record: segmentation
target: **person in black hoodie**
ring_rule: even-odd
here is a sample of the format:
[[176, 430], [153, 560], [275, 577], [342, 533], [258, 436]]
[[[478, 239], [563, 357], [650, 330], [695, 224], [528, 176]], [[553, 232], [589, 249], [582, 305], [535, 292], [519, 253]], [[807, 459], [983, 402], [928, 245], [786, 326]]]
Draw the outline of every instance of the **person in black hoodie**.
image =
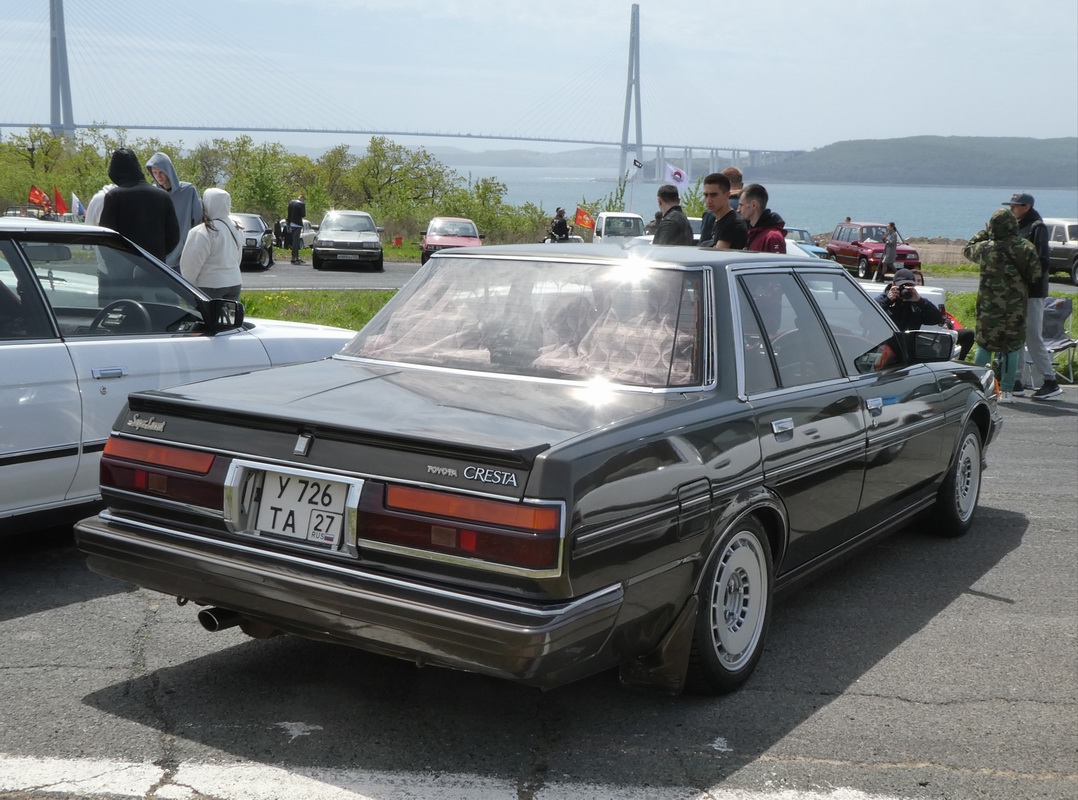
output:
[[105, 195], [99, 225], [115, 230], [163, 262], [167, 254], [178, 245], [180, 233], [173, 204], [168, 194], [148, 183], [136, 153], [127, 148], [120, 148], [113, 153], [107, 173], [116, 187]]

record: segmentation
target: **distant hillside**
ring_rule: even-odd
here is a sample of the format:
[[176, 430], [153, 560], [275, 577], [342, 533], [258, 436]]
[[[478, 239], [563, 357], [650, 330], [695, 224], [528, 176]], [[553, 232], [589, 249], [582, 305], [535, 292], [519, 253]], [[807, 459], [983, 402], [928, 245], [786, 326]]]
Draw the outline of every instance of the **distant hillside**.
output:
[[1078, 138], [1051, 139], [919, 136], [884, 140], [857, 140], [840, 142], [795, 156], [781, 163], [751, 170], [751, 180], [758, 181], [775, 180], [797, 182], [855, 183], [899, 185], [1006, 186], [1049, 188], [1078, 188]]

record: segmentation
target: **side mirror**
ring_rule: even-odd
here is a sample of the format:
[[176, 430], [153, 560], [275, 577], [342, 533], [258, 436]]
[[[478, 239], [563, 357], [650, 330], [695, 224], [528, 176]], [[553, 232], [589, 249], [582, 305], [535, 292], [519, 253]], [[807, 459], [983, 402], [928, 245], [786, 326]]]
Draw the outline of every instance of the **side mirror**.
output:
[[243, 324], [245, 313], [244, 305], [238, 301], [221, 299], [211, 299], [206, 305], [204, 318], [210, 331], [215, 333], [226, 330], [231, 330], [239, 327]]
[[383, 233], [385, 229], [384, 230], [384, 226], [376, 226], [376, 228], [375, 229], [377, 233]]
[[427, 232], [426, 230], [422, 230], [420, 233], [421, 236], [426, 236]]
[[950, 330], [918, 330], [904, 332], [908, 351], [913, 354], [913, 360], [917, 363], [950, 361], [958, 351], [957, 334]]
[[478, 238], [481, 240], [485, 239], [485, 234], [478, 234]]

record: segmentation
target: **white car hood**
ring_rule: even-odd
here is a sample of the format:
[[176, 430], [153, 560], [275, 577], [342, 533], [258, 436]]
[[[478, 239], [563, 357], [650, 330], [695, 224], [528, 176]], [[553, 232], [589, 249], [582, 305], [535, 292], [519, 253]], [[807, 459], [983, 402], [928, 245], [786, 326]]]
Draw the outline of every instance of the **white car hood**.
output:
[[257, 318], [246, 318], [243, 324], [249, 334], [259, 339], [273, 366], [317, 360], [328, 357], [337, 352], [354, 337], [356, 331], [332, 326]]

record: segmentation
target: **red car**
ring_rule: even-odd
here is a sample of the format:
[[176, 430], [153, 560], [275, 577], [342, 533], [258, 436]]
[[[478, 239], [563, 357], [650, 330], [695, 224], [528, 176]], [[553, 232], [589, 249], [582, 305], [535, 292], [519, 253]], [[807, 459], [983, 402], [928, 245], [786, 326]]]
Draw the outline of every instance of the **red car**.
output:
[[[883, 254], [887, 224], [875, 222], [844, 222], [837, 225], [826, 247], [828, 257], [848, 267], [856, 267], [856, 273], [859, 278], [871, 278], [878, 268]], [[906, 244], [899, 234], [894, 268], [922, 269], [918, 251]]]
[[479, 233], [475, 224], [472, 220], [464, 218], [444, 217], [435, 217], [429, 223], [426, 230], [420, 232], [423, 237], [421, 244], [421, 263], [425, 264], [434, 252], [449, 248], [479, 246], [484, 236]]

